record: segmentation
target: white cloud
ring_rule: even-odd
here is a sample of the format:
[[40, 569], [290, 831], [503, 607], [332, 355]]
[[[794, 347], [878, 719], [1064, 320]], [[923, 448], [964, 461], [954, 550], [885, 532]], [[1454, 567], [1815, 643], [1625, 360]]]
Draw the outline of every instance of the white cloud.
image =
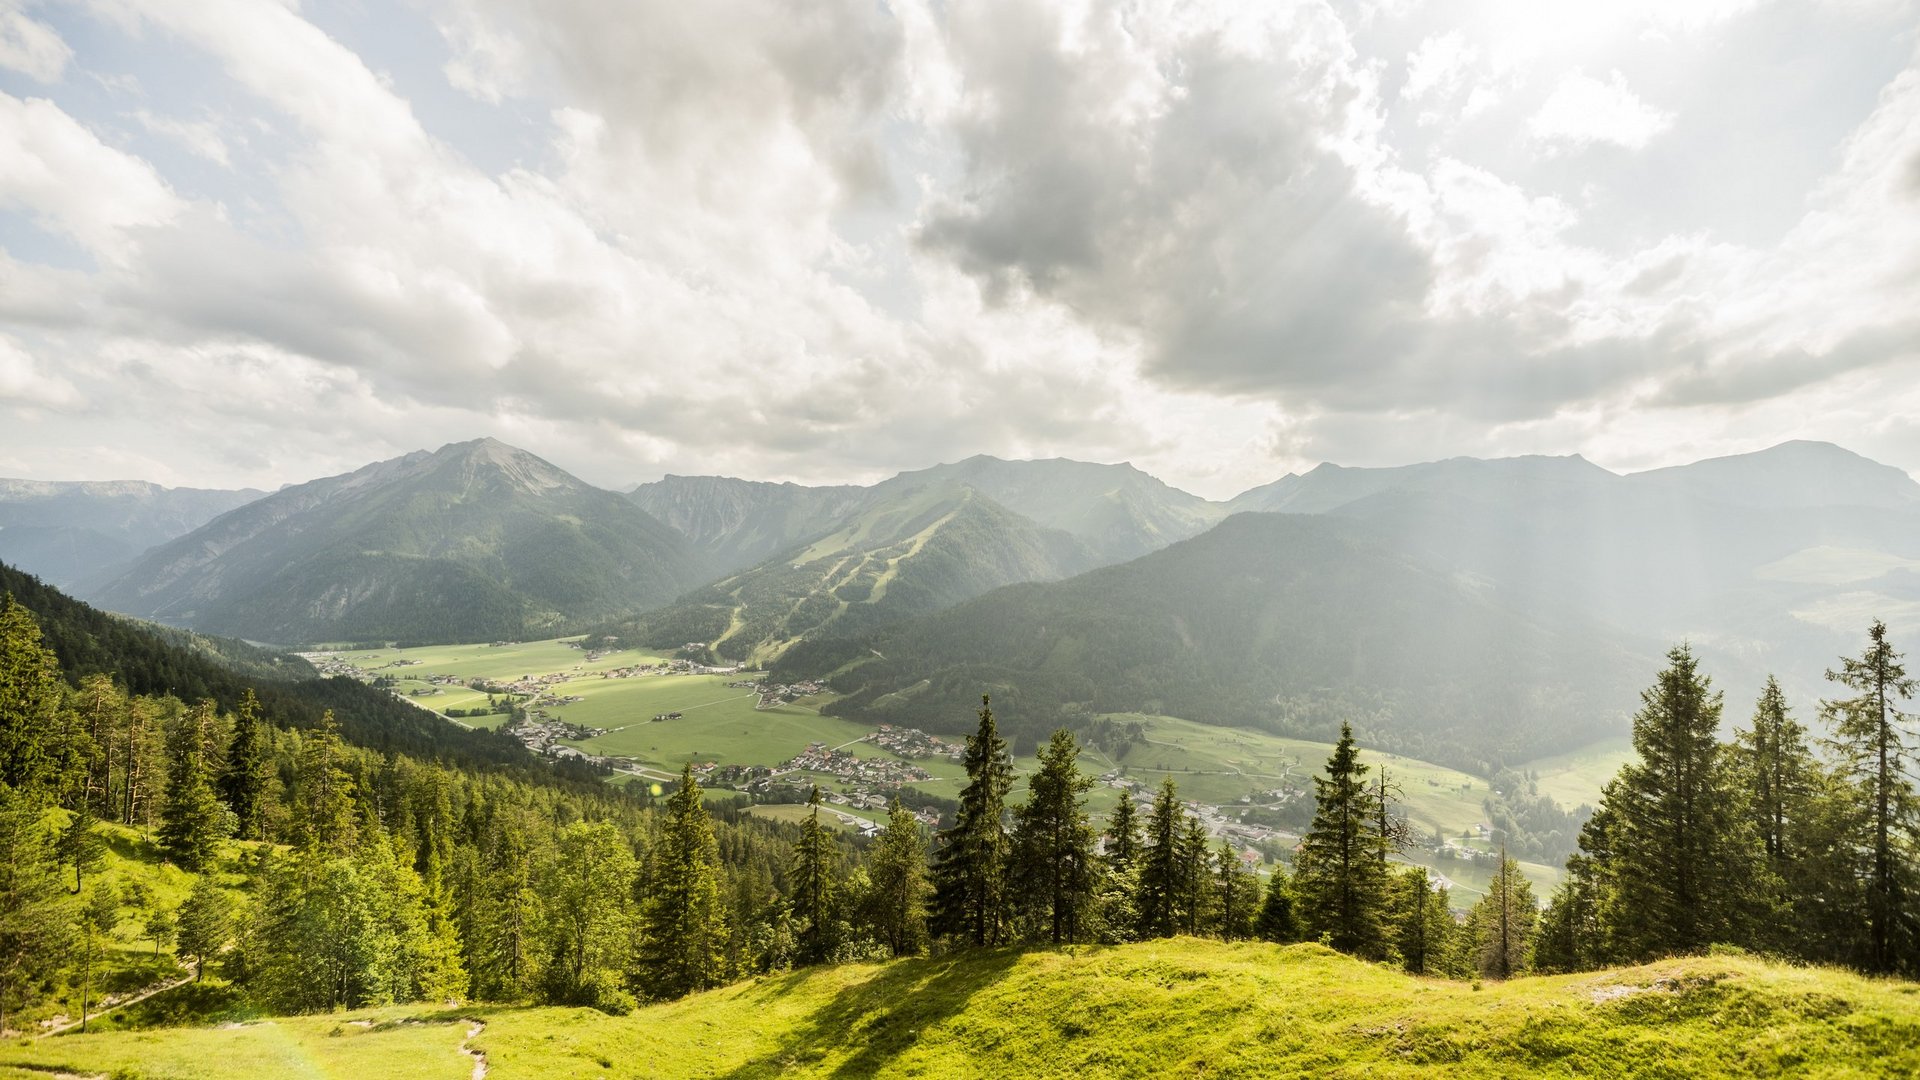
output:
[[73, 237], [99, 256], [116, 262], [129, 256], [134, 247], [127, 231], [143, 226], [155, 226], [171, 220], [184, 205], [146, 161], [110, 147], [48, 99], [22, 99], [0, 92], [0, 197], [0, 206], [24, 210], [48, 227]]
[[144, 109], [134, 111], [133, 116], [146, 130], [175, 141], [198, 156], [225, 167], [232, 167], [227, 145], [218, 124], [210, 120], [185, 120], [172, 117], [158, 116]]
[[1528, 123], [1528, 132], [1552, 151], [1580, 150], [1600, 142], [1638, 151], [1671, 126], [1675, 117], [1642, 101], [1627, 85], [1623, 73], [1614, 69], [1605, 83], [1576, 70], [1564, 76]]
[[0, 67], [17, 71], [41, 83], [54, 83], [60, 79], [73, 56], [72, 50], [52, 27], [28, 16], [16, 0], [0, 0]]

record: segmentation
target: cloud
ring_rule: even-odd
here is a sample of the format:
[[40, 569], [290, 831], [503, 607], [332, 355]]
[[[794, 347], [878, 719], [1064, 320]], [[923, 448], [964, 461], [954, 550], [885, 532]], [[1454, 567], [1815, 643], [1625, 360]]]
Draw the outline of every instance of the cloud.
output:
[[138, 109], [131, 115], [149, 132], [171, 139], [198, 156], [223, 167], [232, 167], [227, 145], [218, 124], [210, 120], [191, 121], [170, 117], [158, 116], [145, 109]]
[[1564, 76], [1528, 123], [1529, 134], [1553, 152], [1579, 151], [1597, 144], [1610, 144], [1630, 150], [1643, 149], [1653, 138], [1672, 127], [1674, 115], [1647, 104], [1630, 90], [1621, 71], [1615, 69], [1604, 83], [1576, 70]]
[[147, 162], [110, 147], [48, 99], [19, 99], [0, 91], [0, 146], [8, 149], [0, 158], [0, 206], [26, 211], [46, 227], [72, 236], [101, 258], [117, 260], [129, 257], [134, 245], [130, 230], [164, 224], [185, 206]]
[[28, 16], [16, 0], [0, 0], [0, 68], [14, 70], [41, 83], [54, 83], [60, 80], [74, 53], [53, 28]]

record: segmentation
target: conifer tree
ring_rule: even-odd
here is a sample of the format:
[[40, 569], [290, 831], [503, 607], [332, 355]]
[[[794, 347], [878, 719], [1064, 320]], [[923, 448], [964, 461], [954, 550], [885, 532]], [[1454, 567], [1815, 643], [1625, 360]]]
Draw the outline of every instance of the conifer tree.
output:
[[110, 882], [99, 882], [80, 911], [79, 932], [82, 943], [81, 1008], [80, 1033], [86, 1033], [89, 1017], [89, 1003], [94, 981], [94, 969], [98, 958], [104, 951], [119, 917], [119, 890]]
[[169, 739], [170, 764], [159, 841], [163, 849], [186, 870], [197, 871], [211, 864], [219, 840], [227, 835], [226, 812], [215, 797], [206, 749], [206, 731], [213, 723], [214, 703], [205, 700], [188, 712]]
[[1183, 924], [1180, 905], [1185, 892], [1183, 885], [1184, 862], [1182, 855], [1185, 810], [1178, 797], [1175, 781], [1168, 775], [1163, 781], [1150, 812], [1146, 828], [1146, 847], [1140, 858], [1140, 878], [1138, 892], [1139, 933], [1143, 937], [1167, 937], [1179, 932]]
[[1303, 935], [1296, 913], [1289, 877], [1277, 868], [1266, 885], [1255, 926], [1255, 933], [1261, 940], [1278, 943], [1288, 943], [1300, 941]]
[[1672, 648], [1655, 685], [1642, 692], [1642, 708], [1634, 718], [1632, 739], [1640, 760], [1623, 766], [1606, 802], [1613, 828], [1606, 841], [1609, 856], [1598, 868], [1609, 879], [1597, 898], [1611, 958], [1638, 961], [1669, 953], [1697, 951], [1716, 941], [1743, 941], [1749, 922], [1756, 857], [1736, 772], [1717, 736], [1722, 700], [1687, 645]]
[[838, 943], [835, 931], [835, 889], [832, 876], [833, 842], [819, 820], [821, 790], [814, 784], [809, 797], [810, 813], [794, 846], [789, 903], [796, 930], [798, 961], [803, 964], [818, 964], [831, 960]]
[[933, 871], [936, 932], [978, 945], [998, 945], [1005, 941], [1010, 919], [1009, 900], [1010, 843], [1004, 821], [1006, 797], [1012, 786], [1012, 767], [1007, 745], [998, 733], [988, 696], [983, 695], [977, 732], [968, 738], [963, 761], [969, 780], [960, 795], [955, 825], [941, 834]]
[[1858, 845], [1866, 853], [1863, 967], [1876, 974], [1915, 970], [1920, 964], [1920, 935], [1909, 907], [1916, 887], [1913, 847], [1916, 837], [1916, 795], [1907, 762], [1912, 749], [1904, 725], [1912, 719], [1899, 705], [1914, 694], [1917, 681], [1906, 674], [1901, 655], [1889, 643], [1885, 624], [1875, 619], [1869, 630], [1869, 646], [1859, 658], [1842, 658], [1840, 669], [1827, 671], [1827, 678], [1854, 692], [1856, 696], [1823, 703], [1834, 729], [1833, 744], [1840, 757], [1840, 768], [1859, 793], [1864, 810]]
[[94, 827], [97, 821], [92, 814], [89, 805], [84, 805], [73, 816], [66, 828], [62, 830], [58, 843], [58, 857], [74, 869], [74, 885], [71, 891], [76, 895], [82, 892], [84, 875], [98, 866], [104, 859], [104, 841]]
[[893, 956], [913, 955], [924, 950], [926, 943], [926, 904], [930, 889], [926, 870], [927, 848], [918, 819], [895, 798], [887, 825], [874, 848], [868, 864], [871, 886], [868, 896], [868, 921], [875, 935]]
[[35, 1002], [46, 979], [66, 961], [66, 952], [71, 940], [76, 905], [58, 881], [53, 846], [41, 824], [37, 802], [0, 781], [0, 1031], [5, 1029], [8, 1014]]
[[1254, 937], [1256, 919], [1260, 910], [1260, 889], [1258, 876], [1242, 862], [1227, 841], [1223, 840], [1215, 858], [1217, 908], [1219, 912], [1218, 929], [1223, 940], [1232, 941]]
[[40, 628], [32, 614], [9, 593], [0, 596], [0, 783], [20, 792], [39, 790], [48, 765], [44, 740], [54, 727], [65, 696], [57, 659], [51, 650], [43, 646]]
[[236, 819], [236, 836], [247, 839], [262, 840], [266, 839], [264, 805], [272, 769], [271, 737], [252, 688], [244, 692], [234, 717], [234, 729], [220, 783], [220, 794]]
[[1136, 807], [1130, 795], [1124, 793], [1109, 817], [1105, 837], [1105, 859], [1109, 870], [1117, 871], [1132, 867], [1137, 863], [1141, 847], [1140, 828]]
[[352, 851], [357, 841], [352, 779], [343, 766], [344, 758], [336, 722], [331, 710], [326, 710], [317, 728], [305, 734], [300, 750], [298, 780], [298, 811], [293, 822], [297, 845], [306, 850], [342, 854]]
[[1488, 893], [1476, 906], [1475, 926], [1478, 932], [1479, 969], [1482, 976], [1505, 980], [1528, 969], [1537, 914], [1531, 887], [1502, 846], [1499, 868], [1493, 879]]
[[174, 931], [177, 955], [194, 962], [194, 981], [201, 981], [206, 961], [218, 957], [226, 948], [232, 935], [232, 906], [227, 894], [216, 885], [211, 875], [203, 874], [198, 876], [188, 897], [182, 903], [175, 917]]
[[1214, 868], [1205, 827], [1197, 816], [1188, 814], [1179, 842], [1178, 918], [1181, 932], [1196, 936], [1213, 932], [1219, 915], [1214, 888]]
[[643, 908], [640, 959], [645, 981], [638, 989], [646, 995], [659, 998], [677, 997], [717, 985], [723, 979], [727, 932], [724, 903], [719, 886], [718, 850], [711, 823], [690, 763], [684, 767], [679, 787], [668, 801], [661, 837], [650, 853], [649, 892]]
[[1601, 922], [1601, 895], [1609, 880], [1602, 870], [1612, 862], [1610, 839], [1616, 832], [1612, 807], [1621, 801], [1619, 776], [1604, 786], [1600, 807], [1581, 828], [1577, 853], [1567, 858], [1566, 873], [1540, 920], [1536, 943], [1535, 969], [1545, 972], [1567, 972], [1592, 969], [1606, 963], [1609, 948], [1606, 928]]
[[1752, 886], [1760, 916], [1755, 929], [1756, 939], [1775, 950], [1810, 955], [1804, 946], [1811, 944], [1807, 920], [1817, 919], [1817, 905], [1795, 905], [1796, 897], [1811, 899], [1813, 894], [1832, 895], [1833, 847], [1817, 842], [1818, 810], [1816, 800], [1827, 787], [1823, 772], [1808, 746], [1805, 729], [1793, 719], [1778, 681], [1769, 676], [1755, 709], [1751, 727], [1738, 732], [1732, 753], [1740, 777], [1738, 784], [1750, 793], [1750, 827], [1763, 850], [1762, 873]]
[[1425, 867], [1412, 865], [1394, 876], [1393, 920], [1395, 928], [1394, 942], [1406, 971], [1416, 975], [1424, 975], [1439, 969], [1449, 947], [1454, 924], [1448, 910], [1448, 889], [1434, 886]]
[[1026, 908], [1037, 914], [1047, 940], [1054, 944], [1080, 941], [1097, 885], [1094, 833], [1083, 803], [1094, 781], [1079, 770], [1077, 759], [1081, 749], [1069, 730], [1056, 730], [1039, 755], [1039, 767], [1029, 780], [1029, 800], [1014, 811], [1014, 877]]
[[1388, 842], [1378, 829], [1374, 794], [1364, 779], [1369, 767], [1358, 762], [1349, 725], [1343, 724], [1341, 738], [1328, 762], [1325, 777], [1315, 777], [1316, 813], [1303, 839], [1292, 883], [1305, 927], [1338, 950], [1378, 959], [1388, 951], [1385, 918], [1388, 896], [1388, 876], [1381, 853]]

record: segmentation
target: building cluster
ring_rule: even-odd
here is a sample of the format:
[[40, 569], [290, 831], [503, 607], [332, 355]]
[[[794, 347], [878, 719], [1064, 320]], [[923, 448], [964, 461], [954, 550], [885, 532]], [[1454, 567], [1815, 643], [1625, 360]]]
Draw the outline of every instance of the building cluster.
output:
[[806, 697], [814, 696], [825, 692], [826, 687], [817, 681], [802, 681], [790, 684], [774, 684], [769, 681], [763, 680], [756, 683], [745, 684], [734, 683], [729, 686], [744, 686], [758, 691], [760, 695], [755, 707], [761, 710], [772, 708]]
[[942, 758], [957, 761], [964, 757], [964, 747], [962, 743], [944, 740], [915, 728], [881, 724], [877, 730], [862, 738], [900, 757], [910, 759]]

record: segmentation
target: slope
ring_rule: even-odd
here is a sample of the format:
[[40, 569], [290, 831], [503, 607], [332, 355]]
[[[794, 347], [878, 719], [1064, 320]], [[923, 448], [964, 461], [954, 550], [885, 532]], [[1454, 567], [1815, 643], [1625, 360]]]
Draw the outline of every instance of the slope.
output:
[[667, 476], [659, 481], [638, 485], [627, 497], [656, 518], [676, 529], [709, 558], [716, 573], [726, 574], [747, 568], [830, 531], [873, 498], [869, 489], [856, 486], [809, 487], [790, 483], [769, 483], [714, 476]]
[[1920, 1009], [1910, 985], [1736, 957], [1692, 958], [1580, 975], [1523, 978], [1481, 986], [1415, 978], [1312, 946], [1173, 940], [1102, 948], [975, 951], [942, 958], [836, 966], [770, 976], [619, 1017], [581, 1009], [403, 1009], [274, 1020], [269, 1023], [72, 1036], [0, 1046], [0, 1066], [149, 1078], [392, 1075], [463, 1077], [480, 1074], [462, 1048], [482, 1056], [492, 1080], [535, 1080], [583, 1076], [671, 1078], [844, 1077], [1531, 1077], [1538, 1076], [1859, 1078], [1912, 1075], [1920, 1068]]
[[[1139, 711], [1328, 740], [1349, 719], [1366, 744], [1484, 774], [1497, 766], [1618, 732], [1652, 663], [1646, 652], [1584, 622], [1542, 623], [1491, 601], [1470, 585], [1399, 555], [1359, 523], [1318, 516], [1245, 514], [1164, 551], [1060, 583], [1012, 587], [878, 636], [870, 645], [876, 655], [836, 673], [833, 686], [848, 695], [829, 712], [947, 732], [966, 724], [981, 691], [993, 692], [1011, 728], [1029, 734], [1094, 714]], [[797, 653], [783, 669], [813, 658]]]
[[215, 517], [263, 496], [261, 491], [170, 488], [140, 481], [64, 482], [0, 479], [0, 558], [61, 586], [71, 587], [134, 558], [144, 550], [195, 529]]
[[221, 517], [149, 553], [88, 598], [114, 610], [216, 633], [284, 643], [347, 639], [474, 640], [521, 637], [664, 602], [705, 577], [705, 565], [678, 534], [617, 494], [591, 487], [531, 454], [485, 438], [377, 463], [351, 473], [290, 487]]
[[666, 649], [697, 642], [721, 660], [767, 663], [810, 639], [830, 651], [855, 637], [911, 617], [937, 611], [1009, 583], [1063, 578], [1093, 565], [1096, 559], [1070, 536], [1035, 525], [966, 487], [928, 486], [893, 492], [874, 500], [830, 532], [761, 565], [688, 594], [671, 606], [613, 626], [607, 632], [635, 646]]

